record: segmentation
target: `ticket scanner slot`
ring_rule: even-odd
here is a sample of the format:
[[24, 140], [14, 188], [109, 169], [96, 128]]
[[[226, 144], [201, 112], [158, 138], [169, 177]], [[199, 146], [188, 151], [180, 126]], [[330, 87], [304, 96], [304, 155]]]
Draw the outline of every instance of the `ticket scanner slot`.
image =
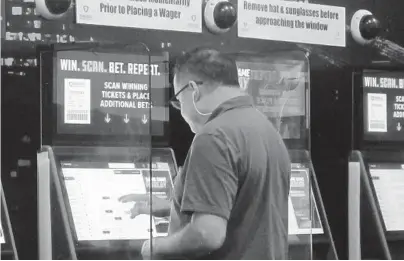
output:
[[1, 201], [0, 206], [1, 204], [1, 214], [0, 233], [1, 255], [1, 260], [18, 260], [18, 254], [16, 248], [11, 222], [9, 217], [7, 205], [3, 190], [1, 183], [0, 182]]
[[[140, 250], [144, 241], [153, 237], [166, 236], [168, 232], [169, 218], [159, 218], [148, 215], [138, 215], [134, 218], [130, 217], [134, 203], [119, 203], [119, 198], [128, 194], [150, 194], [150, 190], [155, 197], [169, 198], [172, 190], [172, 176], [176, 175], [176, 164], [172, 149], [124, 148], [88, 147], [84, 148], [70, 147], [46, 147], [40, 155], [47, 155], [43, 161], [49, 161], [49, 172], [46, 171], [47, 164], [38, 164], [40, 179], [38, 191], [50, 191], [39, 195], [43, 197], [39, 199], [39, 208], [42, 213], [49, 213], [40, 220], [39, 228], [42, 257], [57, 259], [141, 259]], [[150, 169], [153, 175], [150, 180]]]
[[315, 174], [308, 151], [300, 150], [289, 150], [292, 163], [291, 168], [291, 177], [289, 199], [289, 259], [293, 260], [311, 259], [317, 260], [332, 259], [338, 259], [338, 257], [329, 225]]

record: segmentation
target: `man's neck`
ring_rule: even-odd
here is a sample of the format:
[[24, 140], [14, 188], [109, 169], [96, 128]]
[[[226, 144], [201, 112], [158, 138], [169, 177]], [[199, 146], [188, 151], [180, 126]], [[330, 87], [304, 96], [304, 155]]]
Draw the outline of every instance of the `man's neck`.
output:
[[210, 104], [211, 106], [211, 110], [209, 111], [212, 111], [219, 107], [219, 106], [225, 102], [237, 97], [244, 96], [248, 95], [247, 94], [239, 89], [226, 87], [221, 87], [223, 88], [218, 89], [213, 96], [213, 97]]

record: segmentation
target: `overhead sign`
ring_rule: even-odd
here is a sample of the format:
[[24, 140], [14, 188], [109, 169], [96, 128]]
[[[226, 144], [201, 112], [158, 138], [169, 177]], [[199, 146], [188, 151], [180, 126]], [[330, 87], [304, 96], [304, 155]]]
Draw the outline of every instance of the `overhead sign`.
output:
[[345, 8], [333, 6], [286, 1], [274, 0], [241, 0], [238, 4], [238, 37], [270, 40], [314, 44], [332, 46], [345, 47], [346, 43], [346, 33]]
[[202, 33], [202, 0], [110, 0], [76, 0], [76, 21], [80, 24], [86, 24], [136, 28], [191, 32]]
[[365, 139], [373, 140], [404, 141], [404, 86], [404, 73], [390, 72], [365, 72], [363, 75], [363, 105], [365, 132]]

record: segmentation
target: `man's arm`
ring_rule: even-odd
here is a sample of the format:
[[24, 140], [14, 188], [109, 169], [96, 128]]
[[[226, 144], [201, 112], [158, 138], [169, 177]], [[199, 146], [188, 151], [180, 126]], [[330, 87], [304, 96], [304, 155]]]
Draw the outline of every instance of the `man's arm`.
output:
[[152, 258], [163, 259], [171, 259], [180, 257], [195, 258], [200, 257], [220, 248], [222, 246], [225, 239], [227, 226], [227, 220], [218, 216], [207, 214], [194, 213], [192, 216], [191, 222], [179, 231], [167, 237], [157, 238], [153, 239], [152, 246]]
[[131, 202], [136, 202], [135, 206], [131, 210], [131, 217], [133, 218], [140, 214], [150, 214], [150, 205], [152, 209], [152, 214], [157, 217], [166, 217], [170, 215], [170, 202], [171, 201], [154, 196], [150, 204], [150, 195], [146, 194], [130, 194], [120, 197], [119, 201], [124, 203]]

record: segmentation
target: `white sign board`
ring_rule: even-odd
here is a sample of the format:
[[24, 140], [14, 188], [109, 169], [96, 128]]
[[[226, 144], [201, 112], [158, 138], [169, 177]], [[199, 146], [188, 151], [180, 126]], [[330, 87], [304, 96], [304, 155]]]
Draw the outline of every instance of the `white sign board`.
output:
[[346, 27], [345, 8], [341, 7], [295, 2], [276, 0], [238, 0], [238, 37], [270, 40], [323, 45], [345, 47], [346, 43]]
[[202, 33], [202, 0], [110, 0], [76, 0], [76, 21], [80, 24], [85, 24], [111, 26], [163, 30], [178, 31]]

